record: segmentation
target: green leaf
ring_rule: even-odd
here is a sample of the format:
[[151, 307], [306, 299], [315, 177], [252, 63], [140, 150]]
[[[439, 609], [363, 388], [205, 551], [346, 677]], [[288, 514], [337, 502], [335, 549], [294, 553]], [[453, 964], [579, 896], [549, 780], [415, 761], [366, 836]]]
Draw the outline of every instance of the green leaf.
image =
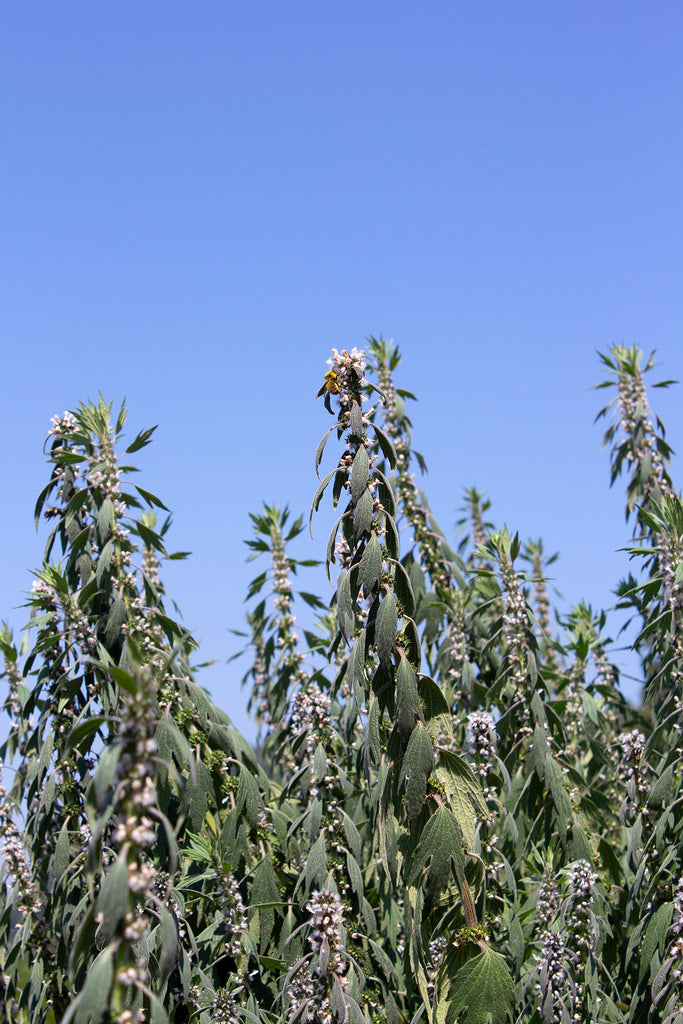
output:
[[99, 545], [103, 546], [109, 538], [113, 529], [115, 520], [114, 510], [114, 506], [110, 497], [104, 499], [101, 507], [96, 515], [97, 533]]
[[327, 874], [327, 860], [325, 840], [325, 836], [323, 832], [318, 838], [312, 846], [306, 859], [304, 867], [303, 877], [305, 877], [307, 887], [309, 890], [314, 883], [320, 886], [324, 885]]
[[327, 443], [332, 432], [336, 429], [336, 425], [328, 430], [320, 442], [316, 450], [315, 457], [315, 462], [314, 462], [316, 474], [319, 476], [318, 471], [324, 452]]
[[347, 681], [351, 688], [353, 696], [360, 706], [363, 702], [366, 682], [365, 673], [365, 664], [366, 654], [365, 650], [366, 640], [366, 632], [363, 628], [356, 638], [352, 649], [348, 657], [347, 668]]
[[328, 485], [337, 472], [337, 468], [335, 468], [323, 479], [316, 490], [313, 500], [309, 518], [309, 528], [312, 521], [313, 512], [317, 511], [322, 497]]
[[512, 1019], [515, 1000], [515, 988], [506, 962], [500, 954], [486, 947], [480, 954], [464, 964], [457, 973], [452, 983], [446, 1024], [453, 1024], [463, 1011], [467, 1011], [466, 1020], [467, 1024], [505, 1024]]
[[670, 926], [673, 914], [673, 903], [667, 902], [658, 908], [647, 924], [645, 937], [640, 946], [640, 956], [639, 981], [643, 978], [652, 965], [656, 951], [661, 955], [664, 951], [667, 933]]
[[363, 592], [365, 597], [371, 597], [379, 588], [381, 578], [383, 554], [381, 546], [375, 533], [373, 532], [362, 554], [358, 570], [358, 586]]
[[392, 592], [388, 592], [381, 602], [377, 613], [375, 627], [375, 645], [380, 662], [384, 666], [390, 666], [392, 653], [395, 645], [398, 618], [395, 598]]
[[65, 871], [69, 868], [71, 861], [70, 836], [66, 820], [59, 833], [56, 845], [54, 859], [54, 874], [56, 882], [59, 883]]
[[122, 625], [126, 622], [127, 616], [127, 612], [125, 602], [118, 597], [113, 604], [106, 619], [106, 626], [104, 635], [105, 641], [108, 645], [112, 645], [115, 641], [119, 639]]
[[424, 719], [433, 742], [437, 741], [439, 735], [443, 730], [447, 733], [452, 730], [451, 725], [452, 717], [450, 709], [442, 690], [435, 681], [428, 676], [422, 674], [418, 683], [418, 691], [421, 702]]
[[415, 824], [424, 807], [426, 795], [427, 782], [434, 765], [434, 752], [431, 739], [425, 727], [421, 722], [417, 722], [410, 736], [403, 760], [401, 771], [401, 779], [405, 781], [406, 810], [411, 824]]
[[253, 826], [257, 824], [259, 811], [261, 804], [260, 794], [257, 783], [252, 774], [242, 765], [240, 770], [237, 794], [236, 799], [236, 808], [239, 813], [244, 806], [249, 824]]
[[383, 455], [387, 460], [391, 469], [395, 469], [397, 458], [396, 451], [393, 443], [386, 433], [373, 423], [371, 426], [375, 433], [378, 443]]
[[368, 486], [369, 461], [368, 452], [362, 444], [358, 449], [354, 458], [351, 473], [351, 497], [354, 505], [358, 502], [361, 496]]
[[159, 552], [166, 556], [166, 551], [162, 539], [160, 535], [140, 521], [136, 521], [134, 529], [143, 542], [146, 547], [153, 551]]
[[440, 749], [434, 777], [444, 785], [449, 805], [459, 823], [469, 851], [474, 852], [476, 829], [478, 819], [488, 820], [490, 816], [485, 800], [480, 780], [474, 773], [470, 765], [454, 752]]
[[157, 428], [158, 424], [146, 430], [141, 431], [126, 449], [124, 454], [131, 454], [141, 449], [150, 443], [153, 434]]
[[370, 490], [366, 489], [361, 495], [360, 499], [353, 510], [353, 539], [355, 544], [362, 536], [370, 533], [372, 529], [374, 510], [374, 501], [373, 496]]
[[[74, 1024], [98, 1024], [108, 1013], [110, 1002], [110, 996], [114, 973], [113, 957], [116, 951], [114, 946], [106, 946], [95, 960], [87, 976], [83, 990], [69, 1009], [75, 1013]], [[68, 1013], [64, 1020], [64, 1024], [70, 1018]]]
[[399, 539], [398, 530], [394, 519], [389, 513], [385, 513], [384, 520], [386, 529], [385, 538], [385, 544], [388, 556], [396, 560], [399, 558]]
[[189, 796], [189, 827], [196, 831], [200, 830], [204, 821], [208, 803], [213, 801], [214, 789], [211, 773], [208, 768], [202, 761], [195, 762], [195, 773], [194, 784], [188, 780]]
[[672, 798], [672, 793], [673, 773], [674, 765], [669, 765], [659, 777], [653, 785], [648, 798], [648, 806], [660, 808], [670, 803]]
[[355, 606], [351, 593], [351, 574], [348, 570], [341, 573], [338, 581], [337, 602], [337, 611], [339, 627], [344, 638], [348, 641], [353, 637], [355, 630], [356, 623]]
[[135, 488], [143, 499], [151, 506], [156, 506], [166, 511], [170, 511], [164, 503], [160, 499], [150, 492], [138, 485], [135, 485]]
[[185, 765], [194, 764], [194, 758], [187, 741], [169, 714], [165, 714], [159, 721], [155, 734], [157, 744], [158, 756], [169, 764], [173, 764], [174, 754], [177, 761], [178, 767], [182, 769]]
[[421, 660], [421, 646], [417, 627], [413, 619], [405, 613], [402, 617], [402, 631], [406, 655], [417, 672], [419, 671]]
[[449, 886], [453, 873], [459, 882], [464, 877], [465, 861], [462, 845], [463, 837], [457, 820], [449, 809], [443, 806], [437, 808], [426, 823], [415, 849], [410, 857], [407, 872], [407, 884], [419, 886], [425, 869], [424, 888], [427, 908], [433, 906], [439, 894]]
[[115, 863], [104, 877], [96, 903], [96, 913], [102, 915], [102, 921], [99, 934], [104, 942], [110, 942], [116, 932], [119, 923], [125, 915], [128, 909], [129, 884], [128, 867], [125, 854], [120, 854]]
[[415, 609], [415, 599], [408, 573], [400, 562], [394, 559], [389, 559], [390, 563], [394, 566], [394, 591], [402, 612], [409, 616], [413, 616]]
[[174, 918], [165, 905], [161, 904], [156, 908], [160, 918], [160, 923], [154, 934], [161, 946], [161, 952], [158, 956], [158, 975], [157, 984], [160, 989], [177, 963], [178, 947], [178, 940], [176, 923]]
[[571, 803], [560, 767], [556, 760], [547, 751], [545, 761], [545, 778], [551, 792], [558, 820], [561, 826], [560, 835], [562, 841], [565, 832], [563, 831], [572, 822], [572, 808]]
[[397, 725], [400, 733], [405, 737], [411, 734], [417, 721], [422, 718], [422, 710], [420, 701], [416, 674], [412, 666], [401, 649], [399, 649], [400, 658], [396, 673]]
[[362, 438], [364, 432], [363, 427], [363, 422], [362, 413], [358, 402], [354, 400], [351, 405], [351, 408], [349, 414], [349, 424], [352, 435], [358, 439]]

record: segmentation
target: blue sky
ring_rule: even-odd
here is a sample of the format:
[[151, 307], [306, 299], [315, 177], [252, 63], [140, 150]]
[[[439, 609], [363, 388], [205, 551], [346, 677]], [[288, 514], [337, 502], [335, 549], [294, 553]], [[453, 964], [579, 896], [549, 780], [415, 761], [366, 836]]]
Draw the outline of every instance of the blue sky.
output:
[[[45, 530], [35, 536], [31, 509], [47, 475], [41, 448], [51, 416], [101, 392], [130, 406], [129, 435], [158, 422], [154, 444], [138, 455], [142, 483], [175, 511], [170, 547], [193, 550], [191, 561], [171, 566], [164, 576], [206, 658], [218, 661], [201, 679], [249, 736], [239, 664], [225, 664], [238, 645], [228, 630], [242, 626], [244, 590], [256, 567], [244, 563], [249, 514], [265, 500], [307, 513], [316, 483], [312, 456], [329, 418], [315, 398], [331, 348], [360, 346], [370, 333], [395, 339], [405, 358], [398, 382], [416, 393], [414, 441], [431, 468], [425, 486], [444, 529], [452, 533], [465, 486], [487, 491], [495, 520], [560, 552], [555, 579], [568, 605], [584, 598], [604, 607], [628, 563], [615, 550], [627, 541], [621, 488], [608, 492], [608, 462], [594, 418], [603, 396], [590, 390], [601, 374], [595, 351], [623, 342], [657, 350], [663, 377], [683, 377], [683, 64], [683, 6], [677, 2], [343, 2], [67, 3], [29, 2], [2, 6], [0, 94], [2, 237], [0, 244], [1, 409], [5, 452], [0, 613], [17, 629], [25, 619], [18, 605], [41, 558]], [[680, 389], [655, 395], [675, 450], [683, 445]], [[315, 521], [313, 542], [299, 544], [300, 558], [323, 555], [328, 512]]]

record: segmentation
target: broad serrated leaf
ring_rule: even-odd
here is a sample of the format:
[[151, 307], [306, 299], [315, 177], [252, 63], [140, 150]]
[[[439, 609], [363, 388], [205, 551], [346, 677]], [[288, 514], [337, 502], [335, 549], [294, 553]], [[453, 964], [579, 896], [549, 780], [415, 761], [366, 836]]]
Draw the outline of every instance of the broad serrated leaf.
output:
[[490, 814], [486, 804], [480, 781], [467, 762], [454, 752], [441, 749], [439, 753], [438, 763], [434, 775], [444, 787], [449, 805], [458, 821], [469, 851], [474, 852], [477, 819], [489, 820]]
[[247, 819], [251, 826], [256, 826], [258, 819], [258, 815], [261, 803], [260, 795], [257, 783], [252, 774], [244, 766], [240, 766], [240, 770], [235, 808], [239, 811], [244, 807]]
[[391, 663], [391, 657], [395, 646], [398, 616], [395, 599], [393, 593], [389, 592], [384, 597], [380, 604], [376, 617], [375, 628], [375, 645], [380, 662], [383, 666], [388, 667]]
[[451, 985], [447, 1018], [447, 1024], [454, 1024], [460, 1014], [467, 1010], [466, 1018], [467, 1024], [507, 1024], [512, 1020], [515, 997], [514, 985], [507, 963], [501, 955], [487, 947], [481, 953], [463, 965], [457, 973]]
[[421, 662], [421, 648], [418, 630], [414, 621], [409, 615], [403, 615], [402, 620], [402, 630], [405, 652], [417, 672], [420, 668]]
[[386, 513], [384, 519], [386, 529], [385, 536], [385, 544], [388, 556], [396, 560], [399, 558], [399, 539], [398, 530], [394, 519], [390, 514]]
[[370, 534], [372, 528], [374, 513], [374, 501], [372, 493], [368, 488], [361, 495], [360, 499], [353, 509], [353, 540], [355, 545], [364, 535]]
[[410, 580], [407, 572], [402, 564], [394, 559], [389, 559], [394, 568], [394, 593], [403, 613], [408, 616], [413, 616], [415, 609], [415, 599]]
[[204, 821], [208, 803], [213, 802], [214, 792], [213, 781], [209, 769], [202, 761], [195, 762], [194, 783], [188, 786], [189, 790], [189, 820], [190, 828], [196, 831], [200, 830]]
[[359, 705], [363, 704], [366, 681], [365, 677], [366, 641], [366, 632], [363, 628], [355, 639], [353, 647], [348, 657], [347, 666], [347, 680], [355, 700]]
[[465, 859], [463, 851], [463, 836], [455, 815], [446, 807], [441, 806], [436, 809], [425, 825], [415, 849], [410, 857], [406, 884], [416, 886], [423, 884], [427, 907], [432, 906], [440, 893], [448, 886], [454, 877], [460, 882], [464, 878]]
[[450, 708], [442, 690], [435, 681], [428, 676], [424, 675], [419, 677], [418, 688], [424, 719], [433, 742], [436, 742], [440, 734], [452, 732], [452, 716]]
[[410, 823], [414, 825], [423, 810], [426, 796], [427, 782], [434, 765], [434, 751], [431, 739], [425, 727], [421, 722], [417, 722], [410, 736], [404, 756], [401, 768], [401, 778], [405, 783], [405, 793], [406, 809]]
[[363, 552], [358, 569], [358, 584], [365, 597], [371, 597], [379, 588], [381, 578], [383, 554], [381, 546], [377, 537], [373, 532]]
[[415, 725], [422, 717], [422, 710], [420, 701], [416, 674], [412, 666], [401, 649], [399, 649], [400, 658], [396, 673], [396, 700], [397, 706], [396, 723], [400, 734], [405, 737], [411, 734]]
[[[254, 870], [250, 895], [252, 909], [259, 909], [259, 935], [261, 947], [266, 949], [274, 927], [275, 916], [273, 908], [280, 899], [280, 895], [272, 864], [268, 858], [263, 858]], [[265, 907], [268, 903], [271, 907]]]

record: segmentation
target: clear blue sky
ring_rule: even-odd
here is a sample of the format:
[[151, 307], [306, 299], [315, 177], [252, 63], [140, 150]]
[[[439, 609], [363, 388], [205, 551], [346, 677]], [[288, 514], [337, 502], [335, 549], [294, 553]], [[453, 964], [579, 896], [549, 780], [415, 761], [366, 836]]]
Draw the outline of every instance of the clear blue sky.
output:
[[[628, 565], [616, 549], [627, 541], [621, 487], [610, 495], [601, 427], [591, 424], [603, 397], [589, 388], [601, 376], [595, 351], [619, 342], [657, 349], [664, 377], [683, 377], [683, 4], [676, 2], [354, 2], [51, 2], [3, 3], [0, 15], [2, 175], [1, 283], [3, 478], [1, 613], [18, 629], [25, 613], [14, 610], [41, 560], [45, 529], [35, 535], [31, 509], [47, 475], [41, 448], [51, 416], [89, 397], [128, 398], [130, 434], [158, 422], [155, 444], [138, 455], [142, 482], [175, 511], [170, 547], [193, 550], [193, 558], [164, 576], [205, 656], [219, 661], [201, 679], [249, 736], [238, 664], [225, 663], [238, 646], [227, 630], [242, 625], [244, 589], [255, 568], [244, 563], [249, 512], [266, 500], [307, 513], [316, 484], [312, 456], [329, 418], [315, 397], [331, 347], [360, 346], [369, 333], [395, 339], [405, 358], [399, 382], [417, 393], [414, 440], [431, 467], [426, 487], [444, 529], [452, 531], [464, 487], [476, 485], [491, 495], [494, 519], [561, 552], [555, 579], [569, 604], [585, 597], [602, 606]], [[674, 449], [683, 447], [681, 391], [657, 395]], [[315, 521], [313, 543], [298, 546], [301, 558], [323, 554], [329, 515]]]

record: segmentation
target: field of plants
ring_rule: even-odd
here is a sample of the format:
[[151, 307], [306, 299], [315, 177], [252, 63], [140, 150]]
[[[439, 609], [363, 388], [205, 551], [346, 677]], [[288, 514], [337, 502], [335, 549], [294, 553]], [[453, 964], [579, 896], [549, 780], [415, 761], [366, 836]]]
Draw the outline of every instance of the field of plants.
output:
[[[48, 439], [51, 473], [35, 507], [52, 528], [30, 598], [31, 629], [23, 640], [1, 631], [9, 735], [0, 750], [5, 770], [0, 791], [0, 1018], [14, 1024], [413, 1024], [608, 1024], [683, 1024], [683, 502], [670, 476], [670, 449], [647, 392], [653, 361], [636, 348], [617, 346], [601, 357], [611, 481], [625, 484], [631, 540], [616, 601], [632, 617], [643, 681], [641, 705], [631, 706], [620, 692], [605, 612], [584, 603], [561, 615], [552, 605], [544, 547], [489, 523], [486, 495], [465, 491], [463, 532], [451, 546], [418, 483], [424, 460], [411, 448], [410, 393], [401, 387], [398, 348], [370, 338], [366, 350], [333, 351], [312, 411], [326, 431], [313, 458], [319, 479], [310, 514], [332, 504], [339, 515], [325, 548], [310, 562], [293, 560], [287, 548], [309, 522], [268, 504], [253, 514], [249, 546], [258, 574], [251, 585], [241, 670], [260, 733], [253, 749], [195, 679], [196, 644], [178, 623], [163, 581], [170, 520], [164, 501], [132, 482], [131, 456], [151, 441], [152, 430], [122, 442], [126, 412], [101, 399], [54, 418]], [[306, 589], [307, 569], [322, 561], [335, 586], [331, 603]]]

